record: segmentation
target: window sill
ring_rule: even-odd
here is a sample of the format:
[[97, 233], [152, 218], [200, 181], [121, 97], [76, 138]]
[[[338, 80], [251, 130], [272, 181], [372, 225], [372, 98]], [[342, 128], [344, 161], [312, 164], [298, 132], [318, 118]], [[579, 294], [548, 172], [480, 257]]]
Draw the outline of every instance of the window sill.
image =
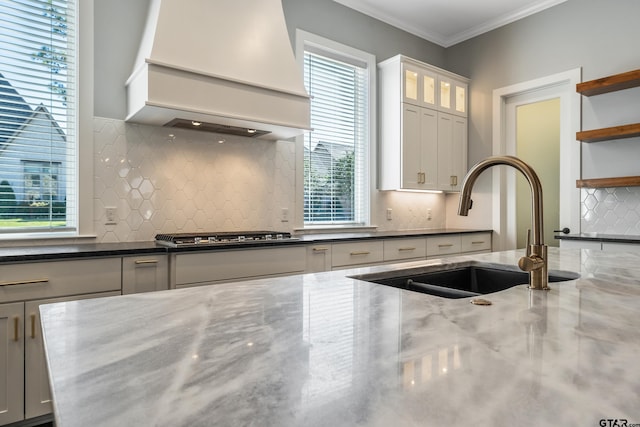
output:
[[377, 226], [361, 226], [347, 225], [343, 226], [335, 225], [329, 225], [327, 226], [307, 226], [303, 228], [293, 229], [294, 233], [298, 235], [311, 234], [334, 233], [338, 233], [351, 232], [356, 233], [360, 232], [363, 233], [369, 232], [373, 232], [377, 231]]

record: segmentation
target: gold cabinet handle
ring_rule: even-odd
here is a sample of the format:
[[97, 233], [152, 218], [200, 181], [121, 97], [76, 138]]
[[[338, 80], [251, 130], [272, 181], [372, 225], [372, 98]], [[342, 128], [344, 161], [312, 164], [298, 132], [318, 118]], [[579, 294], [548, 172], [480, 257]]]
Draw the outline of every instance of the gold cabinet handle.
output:
[[452, 244], [438, 244], [438, 247], [441, 248], [447, 247], [451, 247], [454, 245]]
[[14, 317], [14, 341], [19, 341], [19, 317], [15, 316], [17, 317]]
[[136, 260], [135, 263], [137, 265], [153, 264], [157, 264], [159, 260], [153, 259], [150, 260]]
[[50, 279], [46, 278], [41, 278], [43, 279], [37, 279], [21, 281], [9, 282], [0, 282], [0, 286], [15, 286], [20, 285], [37, 284], [48, 283]]
[[324, 252], [328, 251], [329, 248], [327, 247], [314, 247], [313, 249], [312, 247], [313, 252]]
[[366, 255], [370, 254], [370, 251], [353, 251], [355, 252], [350, 252], [350, 255], [353, 256], [362, 255]]
[[35, 330], [36, 320], [36, 316], [35, 314], [31, 314], [30, 316], [31, 322], [31, 338], [34, 339], [35, 339]]
[[473, 241], [470, 243], [475, 244], [482, 244], [486, 242], [482, 241]]
[[457, 186], [458, 184], [458, 177], [456, 176], [450, 176], [450, 185], [453, 186]]
[[412, 251], [416, 249], [415, 247], [406, 247], [402, 248], [398, 248], [398, 251]]

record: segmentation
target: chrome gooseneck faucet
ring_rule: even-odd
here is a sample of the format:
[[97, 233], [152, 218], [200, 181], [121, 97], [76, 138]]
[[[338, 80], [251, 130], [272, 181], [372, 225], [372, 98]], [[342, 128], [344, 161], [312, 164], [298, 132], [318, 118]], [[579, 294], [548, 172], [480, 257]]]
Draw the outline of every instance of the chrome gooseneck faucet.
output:
[[547, 246], [543, 242], [543, 196], [541, 183], [535, 171], [526, 163], [514, 156], [493, 156], [482, 160], [471, 168], [463, 180], [459, 203], [458, 215], [467, 216], [472, 204], [471, 197], [471, 191], [477, 178], [482, 172], [490, 167], [498, 165], [505, 165], [513, 167], [522, 173], [530, 184], [532, 203], [532, 226], [533, 240], [532, 244], [530, 232], [527, 236], [527, 242], [526, 255], [519, 260], [518, 265], [521, 270], [529, 272], [529, 284], [531, 289], [548, 290]]

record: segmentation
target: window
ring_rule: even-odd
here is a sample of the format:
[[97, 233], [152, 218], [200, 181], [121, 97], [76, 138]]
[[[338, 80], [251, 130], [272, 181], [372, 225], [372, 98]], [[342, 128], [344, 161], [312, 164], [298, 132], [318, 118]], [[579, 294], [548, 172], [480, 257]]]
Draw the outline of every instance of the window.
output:
[[375, 91], [375, 58], [371, 55], [298, 30], [298, 56], [302, 55], [305, 86], [311, 97], [311, 123], [312, 131], [304, 135], [304, 204], [304, 226], [369, 226], [370, 194], [370, 155], [374, 146], [373, 116]]
[[7, 234], [14, 233], [58, 232], [77, 229], [77, 179], [76, 58], [76, 2], [72, 0], [15, 0], [0, 2], [0, 232]]

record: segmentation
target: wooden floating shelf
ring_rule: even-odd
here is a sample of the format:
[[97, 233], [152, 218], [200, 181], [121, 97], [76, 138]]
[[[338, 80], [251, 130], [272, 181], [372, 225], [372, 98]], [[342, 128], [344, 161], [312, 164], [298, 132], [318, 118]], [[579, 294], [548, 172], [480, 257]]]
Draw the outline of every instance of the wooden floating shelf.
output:
[[597, 142], [607, 140], [628, 138], [640, 136], [640, 123], [632, 124], [592, 130], [577, 132], [576, 135], [576, 139], [583, 142]]
[[577, 84], [576, 87], [577, 92], [578, 92], [585, 96], [592, 96], [640, 86], [640, 69], [606, 77]]
[[577, 180], [576, 183], [577, 188], [601, 188], [624, 187], [640, 186], [640, 176], [628, 176], [626, 177], [600, 178], [594, 179], [587, 179]]

